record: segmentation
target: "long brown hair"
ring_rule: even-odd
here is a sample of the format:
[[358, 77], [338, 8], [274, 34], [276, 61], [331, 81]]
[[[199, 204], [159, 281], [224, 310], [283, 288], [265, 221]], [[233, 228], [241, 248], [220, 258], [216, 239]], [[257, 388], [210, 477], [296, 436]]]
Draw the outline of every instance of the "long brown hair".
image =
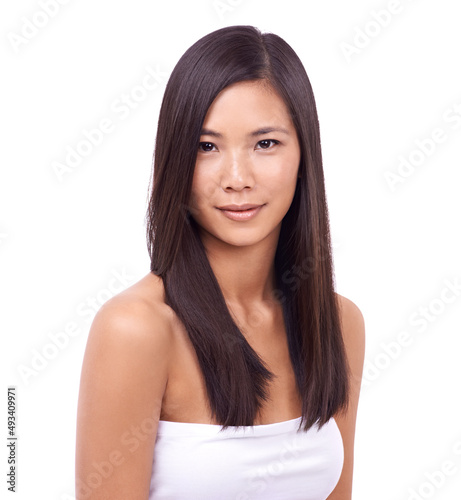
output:
[[204, 378], [212, 415], [223, 427], [253, 425], [257, 412], [267, 398], [267, 385], [273, 376], [257, 353], [253, 350], [232, 318], [219, 285], [210, 265], [189, 205], [193, 174], [203, 121], [212, 102], [223, 89], [234, 82], [262, 79], [268, 81], [284, 99], [298, 134], [301, 151], [300, 174], [291, 206], [283, 220], [274, 262], [277, 288], [273, 297], [282, 304], [290, 356], [302, 402], [302, 423], [307, 431], [316, 421], [321, 428], [336, 412], [347, 409], [349, 386], [349, 372], [342, 335], [337, 298], [335, 293], [328, 213], [326, 201], [318, 119], [313, 92], [306, 71], [293, 49], [279, 36], [248, 26], [232, 26], [217, 30], [201, 38], [185, 52], [175, 67], [167, 84], [159, 116], [153, 166], [154, 170], [147, 216], [147, 240], [152, 272], [162, 278], [165, 290], [165, 300], [183, 323], [195, 349]]

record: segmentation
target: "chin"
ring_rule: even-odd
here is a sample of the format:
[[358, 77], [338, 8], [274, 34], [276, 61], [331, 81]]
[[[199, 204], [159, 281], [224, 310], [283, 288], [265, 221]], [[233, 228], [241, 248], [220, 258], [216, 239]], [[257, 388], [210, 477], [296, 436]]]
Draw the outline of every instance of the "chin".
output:
[[210, 228], [206, 228], [200, 227], [199, 232], [203, 242], [227, 244], [228, 245], [238, 247], [244, 247], [254, 245], [258, 243], [268, 235], [262, 234], [258, 234], [257, 228], [247, 228], [247, 230], [243, 230], [243, 228], [230, 229], [226, 231], [221, 228], [219, 231], [214, 231]]
[[219, 240], [223, 243], [233, 246], [238, 247], [242, 247], [251, 246], [256, 244], [260, 242], [264, 237], [258, 237], [253, 231], [252, 234], [244, 235], [214, 235], [214, 238]]

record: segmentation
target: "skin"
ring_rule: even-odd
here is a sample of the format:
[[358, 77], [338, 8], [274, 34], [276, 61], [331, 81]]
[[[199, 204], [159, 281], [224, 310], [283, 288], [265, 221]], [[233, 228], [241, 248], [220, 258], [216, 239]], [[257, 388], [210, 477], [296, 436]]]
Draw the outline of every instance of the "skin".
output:
[[[284, 102], [265, 82], [239, 82], [223, 90], [211, 106], [204, 121], [192, 186], [191, 213], [199, 225], [202, 240], [230, 311], [248, 341], [276, 376], [269, 389], [269, 399], [256, 418], [255, 425], [284, 421], [301, 416], [301, 405], [289, 356], [281, 305], [272, 299], [271, 290], [275, 288], [273, 262], [282, 220], [291, 203], [299, 173], [300, 150], [296, 132]], [[97, 313], [90, 329], [82, 370], [78, 407], [76, 459], [76, 500], [148, 499], [158, 419], [182, 422], [216, 423], [211, 416], [205, 387], [196, 355], [185, 329], [172, 310], [165, 303], [162, 280], [151, 273], [105, 303]], [[343, 439], [345, 458], [341, 479], [327, 500], [351, 500], [355, 426], [364, 354], [364, 325], [362, 315], [356, 304], [338, 294], [346, 351], [352, 374], [352, 390], [347, 414], [335, 417]], [[264, 205], [256, 217], [249, 221], [237, 222], [226, 218], [216, 207], [231, 203], [251, 203]], [[268, 133], [268, 127], [280, 129]]]

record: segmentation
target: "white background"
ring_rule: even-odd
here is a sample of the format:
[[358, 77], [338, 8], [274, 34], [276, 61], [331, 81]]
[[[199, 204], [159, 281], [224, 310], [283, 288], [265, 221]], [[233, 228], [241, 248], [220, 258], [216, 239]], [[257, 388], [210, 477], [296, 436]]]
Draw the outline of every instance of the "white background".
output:
[[[73, 500], [76, 411], [80, 372], [90, 322], [89, 301], [94, 300], [96, 310], [110, 295], [109, 285], [124, 288], [149, 273], [144, 220], [158, 113], [167, 77], [182, 53], [201, 36], [226, 25], [250, 24], [282, 36], [300, 55], [312, 83], [318, 107], [334, 249], [337, 291], [357, 303], [365, 317], [367, 336], [365, 373], [357, 423], [353, 500], [461, 499], [461, 441], [460, 366], [461, 272], [460, 204], [461, 132], [460, 7], [456, 0], [342, 1], [205, 0], [160, 2], [143, 0], [117, 1], [69, 0], [65, 5], [55, 4], [53, 17], [43, 14], [45, 2], [25, 0], [1, 4], [1, 76], [0, 281], [2, 368], [6, 367], [2, 387], [2, 434], [6, 442], [6, 386], [17, 385], [18, 483], [15, 499]], [[111, 120], [112, 128], [78, 165], [59, 178], [51, 165], [61, 161], [103, 120]], [[140, 89], [148, 67], [163, 78], [156, 88], [143, 94]], [[402, 158], [416, 165], [402, 171], [401, 181], [393, 186], [385, 176], [396, 175]], [[134, 93], [136, 107], [123, 115], [120, 106], [121, 95]], [[7, 447], [2, 448], [1, 496], [6, 492]], [[438, 129], [439, 143], [426, 141]], [[53, 347], [52, 336], [61, 340], [61, 348]]]

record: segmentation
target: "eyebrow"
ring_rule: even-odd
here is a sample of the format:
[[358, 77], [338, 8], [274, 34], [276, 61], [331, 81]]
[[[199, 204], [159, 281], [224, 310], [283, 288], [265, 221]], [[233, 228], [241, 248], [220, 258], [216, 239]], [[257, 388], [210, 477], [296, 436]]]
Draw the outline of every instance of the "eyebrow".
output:
[[[253, 137], [270, 133], [275, 132], [280, 132], [289, 135], [289, 131], [282, 127], [263, 127], [252, 132], [248, 135]], [[217, 132], [210, 129], [201, 129], [201, 135], [206, 135], [219, 138], [223, 138], [223, 134]]]

